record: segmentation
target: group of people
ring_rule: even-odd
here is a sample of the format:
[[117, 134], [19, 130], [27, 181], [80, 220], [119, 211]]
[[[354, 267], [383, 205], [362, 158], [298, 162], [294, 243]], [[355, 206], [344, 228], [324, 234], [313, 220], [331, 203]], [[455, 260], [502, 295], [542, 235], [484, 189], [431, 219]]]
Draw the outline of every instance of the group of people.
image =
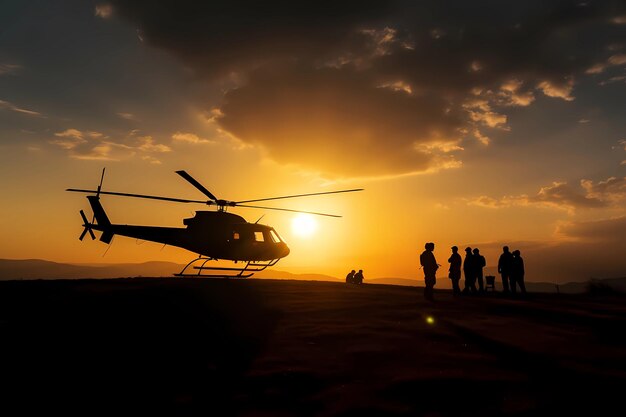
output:
[[[462, 259], [457, 246], [453, 246], [451, 255], [448, 261], [450, 265], [448, 277], [452, 280], [453, 295], [481, 293], [485, 291], [483, 276], [483, 269], [486, 265], [486, 261], [477, 247], [473, 249], [469, 247], [465, 248], [466, 256]], [[504, 246], [498, 264], [498, 272], [502, 276], [503, 293], [515, 293], [518, 285], [521, 293], [525, 294], [526, 290], [524, 282], [524, 263], [519, 250], [515, 250], [511, 253], [508, 246]], [[440, 266], [436, 261], [434, 254], [434, 243], [430, 242], [425, 244], [425, 249], [420, 256], [420, 264], [424, 271], [425, 281], [424, 297], [429, 300], [433, 299], [434, 288], [436, 281], [436, 272]], [[465, 277], [464, 288], [462, 292], [459, 285], [461, 277], [461, 269]], [[478, 282], [478, 288], [475, 287]]]
[[364, 275], [363, 277], [363, 272], [364, 271], [360, 270], [356, 273], [354, 269], [346, 275], [346, 283], [359, 285], [363, 283]]

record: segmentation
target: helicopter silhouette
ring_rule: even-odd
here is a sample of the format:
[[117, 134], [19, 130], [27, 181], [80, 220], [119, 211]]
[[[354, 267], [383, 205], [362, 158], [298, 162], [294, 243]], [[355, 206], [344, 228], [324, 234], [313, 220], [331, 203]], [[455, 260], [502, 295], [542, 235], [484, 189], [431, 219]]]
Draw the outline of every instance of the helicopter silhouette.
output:
[[[288, 246], [271, 226], [255, 223], [248, 222], [241, 216], [226, 212], [229, 207], [241, 207], [302, 213], [332, 217], [342, 217], [337, 215], [273, 207], [255, 206], [246, 203], [360, 191], [364, 189], [355, 189], [294, 195], [237, 201], [219, 199], [183, 169], [175, 172], [206, 196], [209, 200], [196, 200], [109, 191], [102, 191], [105, 169], [103, 169], [100, 183], [96, 190], [76, 189], [70, 188], [65, 191], [95, 194], [86, 196], [93, 211], [91, 223], [84, 212], [80, 210], [84, 230], [78, 238], [82, 241], [88, 232], [95, 241], [94, 230], [102, 232], [99, 240], [110, 245], [114, 235], [119, 235], [183, 248], [199, 255], [189, 262], [176, 276], [229, 277], [246, 278], [275, 264], [290, 253]], [[184, 228], [115, 224], [110, 221], [100, 201], [100, 195], [109, 195], [140, 198], [183, 203], [197, 203], [216, 207], [216, 211], [196, 211], [195, 217], [183, 219]], [[207, 262], [222, 260], [233, 261], [235, 265], [241, 261], [243, 266], [225, 267], [207, 266]], [[196, 271], [191, 274], [188, 270]]]

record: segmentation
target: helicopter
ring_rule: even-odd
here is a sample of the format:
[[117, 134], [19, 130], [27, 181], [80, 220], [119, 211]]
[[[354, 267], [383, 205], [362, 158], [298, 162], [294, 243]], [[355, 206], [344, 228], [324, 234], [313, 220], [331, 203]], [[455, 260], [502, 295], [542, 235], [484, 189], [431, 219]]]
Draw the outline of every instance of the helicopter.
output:
[[[175, 276], [186, 277], [224, 277], [247, 278], [258, 272], [275, 265], [279, 260], [289, 255], [290, 249], [273, 227], [257, 223], [260, 219], [253, 223], [248, 222], [241, 216], [227, 212], [229, 208], [240, 207], [301, 213], [332, 217], [342, 217], [333, 214], [251, 205], [256, 202], [361, 191], [363, 188], [237, 201], [219, 199], [183, 169], [175, 172], [206, 196], [209, 200], [197, 200], [108, 191], [101, 191], [105, 173], [105, 167], [96, 190], [70, 188], [65, 191], [93, 194], [86, 197], [93, 211], [93, 220], [89, 221], [83, 210], [79, 212], [83, 222], [83, 230], [79, 237], [82, 242], [87, 233], [95, 240], [94, 230], [101, 232], [100, 241], [109, 245], [115, 235], [124, 236], [179, 247], [198, 254], [196, 258], [192, 260]], [[100, 195], [109, 195], [185, 203], [205, 204], [217, 209], [208, 211], [196, 211], [194, 217], [183, 219], [184, 228], [118, 224], [111, 223], [100, 201]], [[207, 263], [221, 260], [232, 261], [235, 267], [217, 267]]]

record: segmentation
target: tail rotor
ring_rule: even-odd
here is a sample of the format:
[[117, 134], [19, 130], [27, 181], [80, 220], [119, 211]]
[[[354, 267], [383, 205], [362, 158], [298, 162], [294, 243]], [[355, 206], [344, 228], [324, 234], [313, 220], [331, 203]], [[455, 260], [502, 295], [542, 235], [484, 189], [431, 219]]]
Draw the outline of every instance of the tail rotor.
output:
[[[93, 224], [95, 221], [95, 212], [92, 218], [91, 222], [89, 222], [83, 210], [80, 210], [80, 214], [82, 218], [84, 230], [79, 237], [79, 240], [82, 241], [88, 232], [93, 240], [97, 239], [92, 229]], [[96, 198], [99, 198], [102, 186], [106, 168], [103, 168], [100, 183], [97, 188], [96, 194]]]
[[84, 223], [83, 225], [84, 229], [79, 238], [80, 241], [82, 241], [87, 233], [88, 231], [93, 241], [96, 237], [92, 229], [92, 223], [89, 222], [83, 210], [80, 210], [80, 214]]

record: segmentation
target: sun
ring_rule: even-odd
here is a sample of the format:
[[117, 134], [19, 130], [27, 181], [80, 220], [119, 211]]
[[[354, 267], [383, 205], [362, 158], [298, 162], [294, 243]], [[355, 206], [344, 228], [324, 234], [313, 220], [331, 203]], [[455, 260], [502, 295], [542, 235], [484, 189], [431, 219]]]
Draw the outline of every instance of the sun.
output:
[[292, 223], [292, 232], [296, 235], [302, 237], [309, 237], [313, 235], [317, 229], [317, 223], [314, 217], [310, 215], [306, 214], [300, 214], [293, 218]]

